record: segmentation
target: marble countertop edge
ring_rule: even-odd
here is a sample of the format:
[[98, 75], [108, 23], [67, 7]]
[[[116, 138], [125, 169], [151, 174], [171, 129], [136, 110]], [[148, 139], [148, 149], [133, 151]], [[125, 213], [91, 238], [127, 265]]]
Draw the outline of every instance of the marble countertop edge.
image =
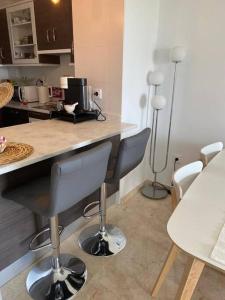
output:
[[[106, 128], [104, 133], [101, 132], [103, 122], [92, 121], [83, 123], [75, 124], [59, 121], [51, 120], [46, 120], [33, 123], [33, 125], [29, 124], [3, 128], [2, 132], [8, 139], [10, 141], [20, 142], [19, 133], [21, 136], [21, 143], [27, 143], [34, 147], [34, 151], [28, 158], [9, 164], [0, 166], [0, 175], [2, 175], [41, 161], [81, 148], [100, 141], [128, 131], [137, 127], [133, 124], [122, 123], [117, 117], [112, 117], [112, 119], [105, 122], [105, 126], [109, 125], [109, 130]], [[47, 126], [52, 124], [50, 135], [52, 134], [52, 141], [53, 147], [49, 147], [45, 145], [49, 142], [49, 136], [43, 133], [43, 145], [36, 142], [40, 138], [40, 134], [36, 138], [32, 136], [32, 130], [38, 131], [39, 127], [41, 133], [45, 124]], [[58, 128], [55, 128], [56, 136], [53, 135], [54, 131], [54, 125], [57, 125], [59, 128], [64, 125], [65, 127], [65, 132], [57, 132]], [[93, 138], [90, 138], [90, 132], [89, 134], [89, 138], [86, 138], [87, 133], [95, 123]], [[57, 140], [61, 137], [65, 139], [65, 143], [61, 142], [57, 149]], [[72, 126], [77, 126], [77, 131], [73, 132]], [[74, 138], [79, 139], [79, 141], [69, 141]], [[66, 133], [66, 129], [70, 129], [70, 132]], [[111, 126], [116, 127], [115, 129], [110, 128]], [[16, 133], [18, 129], [18, 137]], [[83, 133], [84, 138], [81, 137]]]

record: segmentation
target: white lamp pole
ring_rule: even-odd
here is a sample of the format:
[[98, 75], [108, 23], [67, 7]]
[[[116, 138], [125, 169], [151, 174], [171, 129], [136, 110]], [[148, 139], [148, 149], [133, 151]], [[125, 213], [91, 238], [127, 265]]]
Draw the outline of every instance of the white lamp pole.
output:
[[164, 167], [159, 171], [162, 172], [167, 168], [169, 155], [170, 144], [171, 136], [171, 132], [173, 116], [174, 104], [175, 94], [176, 82], [177, 64], [182, 62], [185, 59], [186, 55], [186, 51], [184, 47], [176, 46], [178, 47], [174, 47], [171, 52], [171, 60], [174, 64], [174, 72], [173, 81], [172, 96], [170, 113], [169, 128], [168, 133], [167, 146], [166, 159]]
[[157, 87], [163, 82], [164, 78], [163, 74], [160, 72], [153, 72], [150, 77], [150, 82], [155, 88], [155, 95], [152, 99], [153, 114], [152, 121], [152, 131], [150, 145], [150, 165], [152, 169], [154, 176], [154, 180], [152, 185], [147, 185], [142, 188], [142, 194], [147, 197], [151, 199], [162, 199], [167, 197], [168, 193], [167, 189], [162, 185], [157, 182], [157, 174], [161, 173], [167, 168], [168, 162], [170, 145], [171, 133], [172, 121], [173, 117], [174, 101], [175, 96], [176, 78], [177, 64], [182, 62], [186, 55], [186, 50], [182, 47], [176, 47], [172, 49], [171, 56], [171, 61], [175, 64], [174, 69], [174, 73], [172, 95], [169, 125], [167, 143], [166, 156], [165, 163], [162, 169], [156, 171], [155, 164], [155, 159], [157, 139], [158, 120], [158, 116], [159, 110], [163, 109], [166, 104], [166, 101], [164, 97], [156, 95], [157, 91]]

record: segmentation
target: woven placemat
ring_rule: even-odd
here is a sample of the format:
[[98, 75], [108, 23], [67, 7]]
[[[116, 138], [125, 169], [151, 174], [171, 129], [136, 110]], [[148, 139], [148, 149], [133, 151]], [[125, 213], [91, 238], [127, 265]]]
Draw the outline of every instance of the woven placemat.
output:
[[13, 97], [14, 89], [11, 83], [5, 82], [4, 83], [0, 83], [0, 108], [4, 107], [12, 98]]
[[3, 153], [0, 154], [0, 166], [3, 165], [8, 164], [25, 159], [26, 158], [31, 155], [33, 151], [33, 147], [29, 145], [20, 143], [7, 143], [6, 149], [5, 149]]

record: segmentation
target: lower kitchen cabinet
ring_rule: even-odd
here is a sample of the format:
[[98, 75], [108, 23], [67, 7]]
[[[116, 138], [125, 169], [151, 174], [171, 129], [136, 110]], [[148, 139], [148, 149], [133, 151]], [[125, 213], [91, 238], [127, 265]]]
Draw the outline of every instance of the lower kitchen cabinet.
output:
[[1, 109], [0, 110], [0, 127], [5, 127], [29, 123], [29, 115], [28, 111], [11, 108], [5, 107]]

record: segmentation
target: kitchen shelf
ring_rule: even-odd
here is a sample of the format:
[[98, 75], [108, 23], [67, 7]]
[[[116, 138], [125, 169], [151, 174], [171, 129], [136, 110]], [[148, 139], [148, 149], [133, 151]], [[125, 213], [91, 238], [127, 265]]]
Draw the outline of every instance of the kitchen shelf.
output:
[[26, 22], [15, 24], [11, 24], [11, 27], [17, 27], [25, 25], [27, 25], [31, 24], [31, 21], [27, 22]]
[[16, 64], [3, 64], [5, 65], [0, 64], [0, 68], [10, 67], [14, 68], [12, 67], [58, 67], [58, 65], [56, 64], [40, 63], [22, 63], [24, 64], [18, 63], [19, 64], [14, 63]]
[[14, 45], [15, 48], [24, 47], [29, 47], [37, 45], [35, 44], [21, 44], [19, 45]]

